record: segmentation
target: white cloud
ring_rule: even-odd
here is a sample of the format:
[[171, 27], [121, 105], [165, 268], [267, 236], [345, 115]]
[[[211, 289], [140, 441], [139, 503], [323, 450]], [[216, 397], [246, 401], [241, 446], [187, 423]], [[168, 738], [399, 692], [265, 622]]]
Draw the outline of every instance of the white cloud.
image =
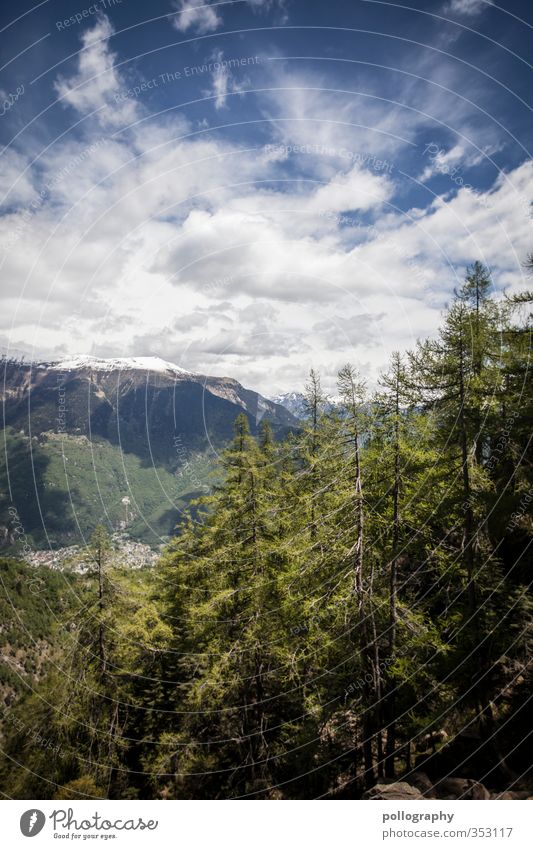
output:
[[215, 31], [222, 23], [222, 19], [217, 8], [213, 8], [207, 0], [177, 0], [174, 6], [178, 13], [172, 19], [173, 26], [181, 32], [186, 32], [191, 29], [201, 35]]
[[222, 50], [216, 50], [213, 54], [211, 58], [214, 68], [212, 75], [212, 89], [206, 91], [205, 96], [215, 96], [215, 108], [219, 110], [225, 107], [228, 93], [238, 93], [244, 91], [246, 87], [246, 80], [238, 81], [230, 70], [228, 62], [224, 60], [224, 54]]
[[[371, 77], [355, 65], [332, 66], [333, 71], [322, 64], [295, 70], [298, 66], [279, 57], [262, 63], [269, 90], [261, 100], [263, 115], [269, 121], [275, 142], [289, 146], [310, 144], [331, 153], [314, 155], [313, 170], [321, 168], [324, 175], [346, 168], [346, 153], [385, 160], [397, 170], [405, 154], [412, 150], [422, 154], [425, 144], [441, 140], [446, 133], [452, 141], [446, 147], [463, 146], [469, 161], [491, 154], [509, 140], [484, 109], [486, 94], [478, 77], [469, 74], [465, 85], [465, 75], [457, 64], [444, 60], [436, 62], [434, 53], [428, 51], [411, 59], [408, 74], [403, 74], [401, 69], [388, 79], [388, 86], [384, 89], [381, 76]], [[339, 72], [349, 71], [349, 84], [339, 85]]]
[[124, 99], [116, 102], [113, 95], [122, 91], [127, 87], [124, 80], [114, 66], [116, 55], [110, 50], [109, 40], [115, 31], [107, 16], [101, 14], [94, 27], [85, 31], [81, 37], [83, 47], [78, 54], [78, 70], [71, 78], [59, 77], [55, 84], [55, 88], [63, 103], [71, 106], [79, 112], [84, 114], [95, 112], [102, 125], [117, 126], [132, 121], [137, 117], [138, 105], [134, 99]]
[[0, 171], [0, 205], [7, 201], [7, 205], [18, 206], [22, 204], [30, 204], [35, 198], [35, 189], [31, 171], [27, 170], [30, 163], [29, 158], [11, 148], [2, 150], [2, 167]]
[[480, 14], [488, 8], [492, 3], [485, 0], [450, 0], [444, 7], [443, 12], [446, 13], [454, 13], [471, 17]]
[[347, 171], [334, 175], [330, 181], [316, 190], [306, 204], [308, 211], [322, 214], [329, 211], [338, 213], [350, 210], [358, 210], [365, 211], [378, 207], [391, 198], [394, 190], [392, 181], [383, 176], [377, 175], [356, 166]]
[[[418, 179], [422, 182], [426, 182], [437, 174], [447, 175], [457, 180], [459, 176], [464, 174], [465, 169], [469, 169], [483, 163], [491, 163], [493, 155], [503, 149], [503, 144], [486, 145], [480, 150], [471, 145], [467, 145], [463, 140], [447, 149], [435, 143], [428, 143], [424, 149], [424, 158], [428, 163]], [[469, 181], [463, 175], [463, 183]]]
[[[45, 244], [58, 221], [57, 207], [44, 207], [34, 215], [16, 250], [8, 252], [2, 274], [10, 284], [12, 301], [5, 303], [6, 315], [13, 315], [16, 294], [26, 285], [18, 314], [15, 340], [50, 350], [59, 344], [73, 354], [79, 351], [131, 355], [157, 354], [199, 371], [233, 375], [266, 391], [275, 384], [287, 389], [302, 382], [312, 360], [332, 376], [345, 357], [366, 363], [371, 378], [394, 349], [412, 346], [416, 338], [434, 332], [440, 321], [440, 311], [470, 261], [478, 256], [493, 268], [495, 282], [517, 288], [521, 281], [520, 263], [531, 246], [531, 222], [527, 216], [527, 201], [533, 190], [533, 166], [530, 162], [499, 178], [483, 199], [463, 188], [447, 204], [438, 198], [428, 208], [403, 215], [380, 207], [376, 194], [381, 178], [362, 172], [351, 174], [350, 180], [374, 178], [369, 189], [381, 214], [372, 226], [351, 212], [347, 224], [321, 214], [320, 196], [339, 211], [359, 193], [361, 205], [369, 195], [356, 187], [346, 193], [335, 177], [322, 188], [261, 191], [237, 195], [228, 190], [207, 194], [171, 217], [163, 211], [172, 199], [188, 198], [190, 188], [207, 190], [223, 178], [230, 184], [244, 171], [264, 178], [264, 165], [250, 154], [228, 155], [230, 148], [219, 143], [195, 141], [139, 158], [70, 212], [65, 197], [58, 199], [67, 216], [54, 236]], [[104, 153], [104, 146], [71, 181], [74, 193], [87, 181], [86, 169], [108, 175], [110, 163], [127, 161], [127, 145], [117, 145]], [[201, 167], [185, 167], [212, 156], [212, 162]], [[0, 242], [8, 221], [0, 218]], [[388, 180], [382, 198], [392, 190]]]
[[[174, 0], [173, 5], [177, 12], [172, 18], [172, 25], [181, 32], [193, 31], [200, 35], [216, 31], [223, 23], [222, 12], [224, 4], [219, 5], [211, 0]], [[282, 11], [281, 23], [286, 22], [287, 16], [285, 9], [285, 0], [246, 0], [247, 4], [251, 7], [254, 12], [267, 12], [278, 5]]]

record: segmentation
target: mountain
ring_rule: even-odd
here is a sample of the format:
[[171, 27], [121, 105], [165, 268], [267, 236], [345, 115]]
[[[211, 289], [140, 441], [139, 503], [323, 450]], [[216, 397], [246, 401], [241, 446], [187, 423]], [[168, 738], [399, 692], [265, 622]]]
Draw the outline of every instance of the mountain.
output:
[[[296, 419], [303, 420], [306, 416], [306, 410], [305, 397], [302, 393], [295, 391], [276, 395], [271, 397], [271, 401], [283, 407], [291, 413]], [[338, 411], [340, 398], [328, 396], [324, 403], [324, 409], [329, 412]]]
[[282, 406], [298, 419], [303, 419], [305, 415], [305, 399], [303, 394], [299, 392], [294, 391], [286, 393], [279, 394], [271, 398], [272, 401], [277, 404]]
[[[99, 520], [114, 529], [127, 530], [132, 537], [155, 544], [172, 533], [185, 505], [192, 499], [209, 490], [212, 465], [219, 450], [231, 439], [235, 417], [244, 411], [255, 434], [261, 421], [267, 418], [278, 436], [298, 427], [297, 419], [284, 407], [246, 388], [232, 378], [198, 375], [156, 357], [102, 359], [83, 355], [56, 362], [26, 363], [3, 359], [0, 395], [4, 410], [4, 430], [0, 466], [0, 544], [9, 545], [22, 541], [23, 534], [38, 547], [80, 543]], [[13, 506], [18, 512], [18, 525], [13, 520]]]

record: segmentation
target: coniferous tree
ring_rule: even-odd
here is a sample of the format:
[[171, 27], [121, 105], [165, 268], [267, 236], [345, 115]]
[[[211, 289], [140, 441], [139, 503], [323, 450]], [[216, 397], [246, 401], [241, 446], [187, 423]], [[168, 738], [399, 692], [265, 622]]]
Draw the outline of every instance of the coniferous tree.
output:
[[[284, 738], [294, 713], [302, 713], [284, 645], [282, 626], [283, 608], [279, 587], [286, 557], [278, 538], [279, 524], [276, 509], [277, 470], [269, 426], [263, 426], [259, 444], [250, 436], [247, 419], [243, 414], [236, 419], [234, 441], [221, 460], [227, 476], [204, 503], [208, 510], [194, 530], [195, 542], [191, 547], [190, 532], [176, 544], [165, 573], [169, 579], [175, 564], [187, 578], [187, 587], [176, 585], [176, 591], [190, 593], [186, 610], [188, 637], [184, 644], [196, 648], [182, 659], [188, 683], [181, 690], [186, 711], [175, 745], [174, 767], [182, 775], [173, 792], [177, 795], [198, 793], [203, 796], [267, 794], [284, 753]], [[185, 775], [203, 773], [201, 780]]]

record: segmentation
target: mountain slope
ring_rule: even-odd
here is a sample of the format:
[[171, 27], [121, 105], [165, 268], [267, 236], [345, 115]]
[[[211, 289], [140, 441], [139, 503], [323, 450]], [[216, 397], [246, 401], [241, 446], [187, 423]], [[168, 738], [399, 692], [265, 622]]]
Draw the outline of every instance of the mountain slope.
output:
[[0, 540], [9, 545], [15, 541], [7, 510], [11, 504], [16, 507], [25, 531], [35, 544], [73, 544], [99, 521], [107, 522], [112, 528], [125, 527], [134, 537], [155, 543], [172, 532], [186, 503], [209, 489], [209, 473], [218, 450], [231, 438], [235, 419], [240, 412], [247, 414], [252, 432], [256, 432], [262, 419], [267, 418], [279, 435], [298, 426], [296, 420], [287, 410], [230, 378], [210, 377], [191, 373], [157, 358], [141, 358], [104, 360], [83, 356], [60, 362], [32, 364], [4, 361], [1, 394], [4, 407], [4, 439], [0, 472]]
[[[23, 562], [0, 556], [0, 640], [1, 644], [0, 661], [0, 699], [4, 708], [17, 697], [33, 688], [44, 673], [52, 654], [53, 634], [60, 624], [63, 616], [81, 591], [76, 576], [57, 572], [41, 567], [30, 567]], [[0, 722], [9, 720], [8, 712], [4, 709]]]

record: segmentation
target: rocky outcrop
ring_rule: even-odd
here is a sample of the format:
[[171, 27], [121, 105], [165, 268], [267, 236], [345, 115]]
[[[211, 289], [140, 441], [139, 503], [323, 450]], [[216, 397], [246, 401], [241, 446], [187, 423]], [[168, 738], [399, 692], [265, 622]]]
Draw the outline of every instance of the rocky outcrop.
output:
[[424, 798], [419, 789], [403, 781], [399, 781], [388, 784], [378, 784], [369, 790], [364, 795], [363, 799], [374, 800], [420, 800]]
[[433, 799], [436, 798], [436, 790], [433, 783], [426, 773], [422, 772], [415, 772], [408, 775], [409, 781], [408, 783], [417, 788], [425, 798]]
[[491, 799], [496, 800], [527, 800], [533, 798], [529, 795], [529, 791], [525, 790], [505, 790], [507, 791], [492, 793], [491, 795]]
[[486, 800], [490, 799], [490, 793], [483, 784], [473, 779], [461, 778], [455, 778], [449, 777], [438, 782], [435, 789], [439, 799], [459, 799]]
[[364, 793], [363, 798], [369, 800], [414, 800], [430, 799], [449, 800], [484, 800], [497, 799], [506, 800], [527, 798], [528, 791], [503, 791], [499, 793], [492, 793], [480, 782], [474, 779], [458, 777], [448, 777], [439, 781], [434, 785], [429, 777], [425, 773], [417, 771], [408, 775], [405, 780], [391, 781], [385, 780]]

